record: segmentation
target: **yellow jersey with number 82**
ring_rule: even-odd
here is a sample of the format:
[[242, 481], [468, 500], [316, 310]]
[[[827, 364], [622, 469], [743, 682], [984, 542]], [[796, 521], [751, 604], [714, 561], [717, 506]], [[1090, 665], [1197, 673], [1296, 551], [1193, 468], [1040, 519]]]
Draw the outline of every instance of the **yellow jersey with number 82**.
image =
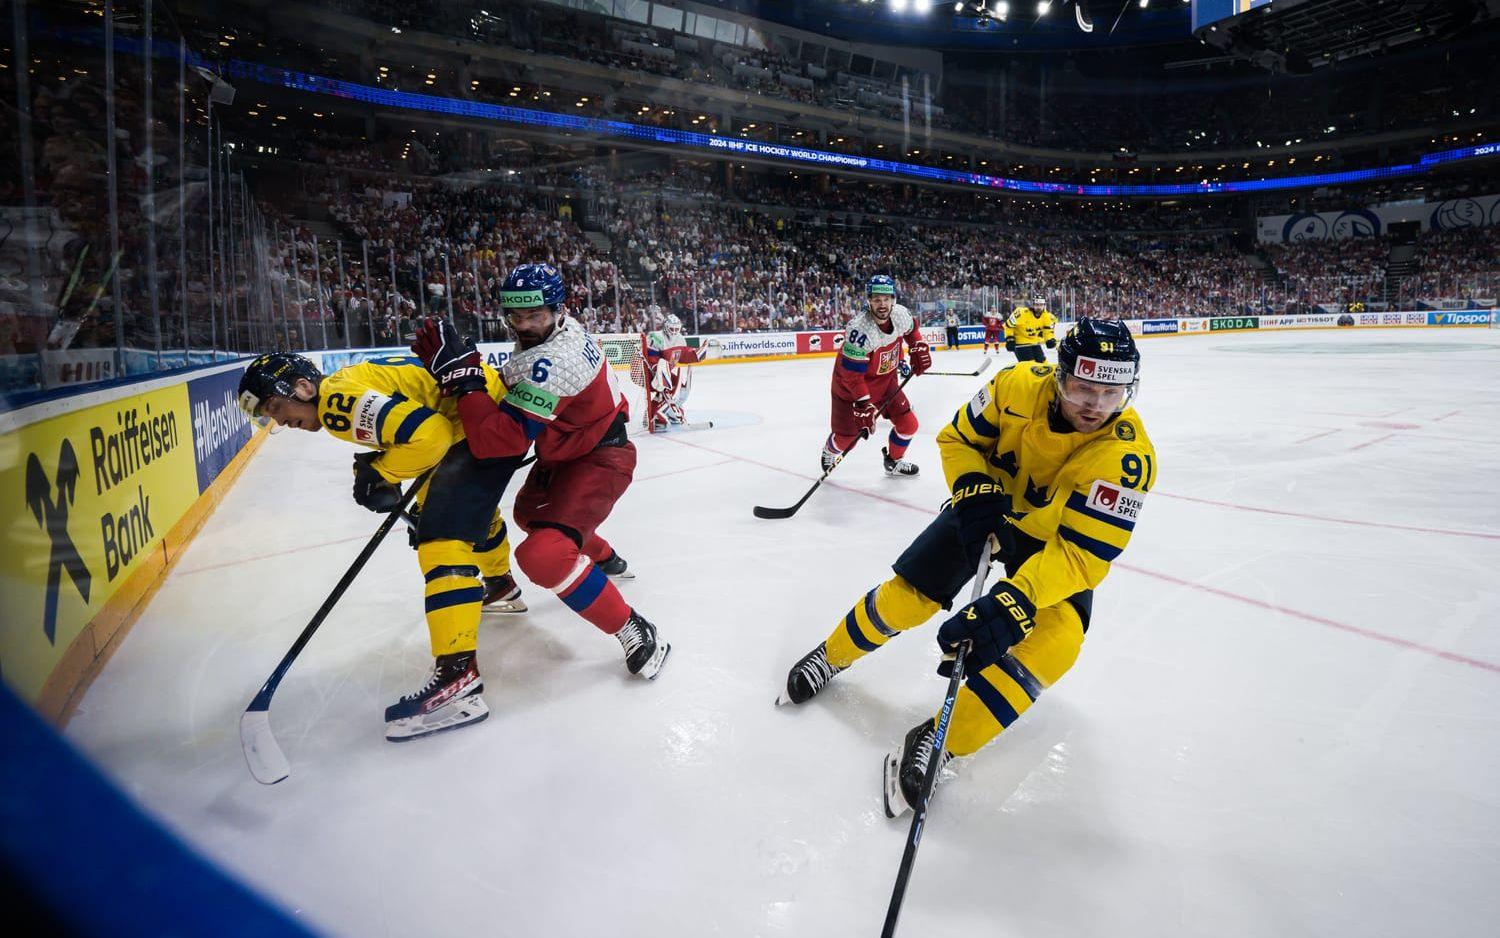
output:
[[[417, 357], [401, 356], [372, 359], [345, 367], [323, 378], [319, 387], [318, 414], [321, 425], [339, 439], [383, 451], [372, 464], [389, 482], [413, 478], [437, 464], [452, 445], [465, 437], [454, 399], [444, 397], [435, 379]], [[487, 393], [498, 401], [507, 393], [500, 375], [488, 365], [484, 365]]]

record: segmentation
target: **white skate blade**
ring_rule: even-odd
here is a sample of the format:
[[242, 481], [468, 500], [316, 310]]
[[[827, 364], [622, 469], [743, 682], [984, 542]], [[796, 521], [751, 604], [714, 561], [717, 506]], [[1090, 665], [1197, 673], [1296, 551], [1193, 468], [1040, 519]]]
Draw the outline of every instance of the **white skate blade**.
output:
[[886, 755], [883, 766], [884, 810], [887, 817], [893, 819], [901, 816], [911, 810], [899, 783], [899, 773], [901, 750], [898, 749]]
[[519, 598], [513, 599], [501, 599], [482, 607], [481, 612], [486, 613], [492, 612], [506, 614], [514, 614], [528, 611], [528, 607], [524, 601]]
[[636, 574], [627, 567], [626, 570], [618, 574], [607, 574], [608, 578], [612, 580], [627, 580], [636, 578]]
[[386, 739], [395, 742], [407, 741], [475, 722], [483, 721], [489, 715], [489, 709], [481, 694], [474, 693], [446, 705], [430, 713], [391, 721], [387, 723]]
[[659, 641], [655, 651], [651, 657], [634, 676], [647, 680], [654, 680], [660, 673], [671, 650], [670, 643]]
[[794, 705], [787, 692], [784, 690], [775, 698], [775, 705], [779, 707], [784, 706]]

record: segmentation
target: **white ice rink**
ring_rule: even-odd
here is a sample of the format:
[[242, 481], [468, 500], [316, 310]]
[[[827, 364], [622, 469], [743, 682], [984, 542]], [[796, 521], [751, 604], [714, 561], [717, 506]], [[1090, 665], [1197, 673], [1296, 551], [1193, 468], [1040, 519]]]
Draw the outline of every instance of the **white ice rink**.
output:
[[[876, 446], [862, 445], [793, 520], [757, 521], [752, 504], [790, 505], [813, 480], [826, 427], [830, 359], [699, 369], [688, 414], [718, 419], [715, 430], [640, 439], [636, 480], [603, 530], [639, 574], [622, 592], [675, 646], [658, 682], [629, 679], [616, 644], [524, 580], [530, 614], [484, 619], [479, 652], [492, 714], [487, 723], [400, 746], [383, 741], [382, 707], [420, 683], [430, 665], [418, 569], [398, 528], [287, 675], [270, 713], [294, 774], [269, 789], [250, 779], [238, 744], [237, 717], [378, 522], [349, 499], [351, 447], [292, 430], [269, 439], [89, 691], [66, 733], [133, 797], [198, 848], [323, 932], [347, 936], [854, 936], [878, 934], [908, 826], [881, 813], [880, 757], [942, 697], [933, 624], [894, 641], [801, 709], [772, 707], [788, 667], [819, 641], [932, 516], [946, 494], [933, 436], [982, 379], [922, 376], [907, 388], [923, 425], [912, 450], [920, 480], [886, 479]], [[938, 789], [900, 927], [905, 936], [1490, 936], [1500, 921], [1500, 404], [1500, 332], [1480, 329], [1249, 334], [1144, 341], [1140, 414], [1159, 452], [1159, 479], [1131, 544], [1097, 594], [1093, 623], [1077, 666], [1021, 720]], [[936, 368], [973, 367], [980, 355], [972, 351], [938, 354]]]

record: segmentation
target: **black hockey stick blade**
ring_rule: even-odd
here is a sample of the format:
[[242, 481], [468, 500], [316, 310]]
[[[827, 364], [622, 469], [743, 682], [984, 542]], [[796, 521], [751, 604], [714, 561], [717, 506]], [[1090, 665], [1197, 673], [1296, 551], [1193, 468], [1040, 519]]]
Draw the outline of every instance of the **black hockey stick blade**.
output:
[[753, 506], [753, 515], [758, 518], [772, 520], [790, 518], [805, 504], [827, 476], [826, 471], [824, 476], [819, 478], [807, 492], [794, 504], [786, 508], [778, 508], [762, 506]]
[[[788, 508], [773, 508], [762, 506], [753, 506], [754, 517], [771, 520], [790, 518], [806, 503], [822, 483], [854, 448], [858, 441], [842, 454], [841, 453], [797, 502]], [[876, 416], [877, 421], [915, 375], [910, 374], [900, 382], [895, 392], [883, 403]], [[859, 440], [866, 438], [867, 434], [862, 433]]]
[[240, 721], [242, 749], [250, 772], [258, 782], [268, 785], [276, 784], [289, 776], [290, 766], [270, 727], [269, 710], [271, 700], [287, 671], [394, 525], [407, 514], [406, 508], [432, 472], [428, 470], [407, 488], [395, 508], [391, 510], [248, 706]]

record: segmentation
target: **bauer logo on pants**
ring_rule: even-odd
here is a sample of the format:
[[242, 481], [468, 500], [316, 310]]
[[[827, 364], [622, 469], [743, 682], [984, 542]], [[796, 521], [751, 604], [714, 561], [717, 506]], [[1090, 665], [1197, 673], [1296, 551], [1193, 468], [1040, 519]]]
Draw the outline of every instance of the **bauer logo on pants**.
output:
[[1096, 480], [1091, 487], [1087, 504], [1089, 508], [1133, 522], [1137, 520], [1143, 501], [1142, 494], [1101, 480]]

